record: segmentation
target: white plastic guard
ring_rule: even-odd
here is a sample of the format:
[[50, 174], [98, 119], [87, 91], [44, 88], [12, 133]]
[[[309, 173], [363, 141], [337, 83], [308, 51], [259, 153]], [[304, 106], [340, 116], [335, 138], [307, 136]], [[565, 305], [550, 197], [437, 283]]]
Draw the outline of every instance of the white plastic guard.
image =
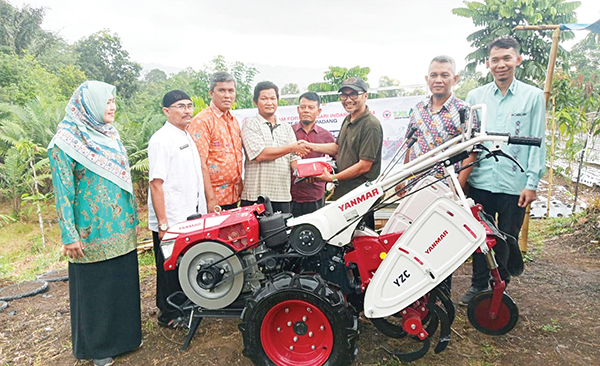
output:
[[389, 252], [377, 270], [365, 293], [365, 315], [370, 318], [376, 318], [390, 316], [405, 308], [430, 291], [460, 266], [476, 249], [485, 239], [485, 231], [482, 225], [466, 210], [450, 199], [442, 197], [431, 203], [398, 240]]
[[414, 193], [403, 199], [399, 202], [398, 206], [382, 230], [381, 235], [406, 230], [411, 224], [433, 201], [439, 197], [443, 197], [452, 192], [449, 187], [442, 182], [431, 176], [427, 176], [417, 182], [415, 186], [409, 191]]

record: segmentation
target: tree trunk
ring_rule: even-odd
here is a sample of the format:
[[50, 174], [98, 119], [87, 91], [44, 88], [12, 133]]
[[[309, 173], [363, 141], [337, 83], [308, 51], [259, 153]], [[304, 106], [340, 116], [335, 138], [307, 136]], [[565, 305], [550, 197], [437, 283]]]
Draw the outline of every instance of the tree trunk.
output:
[[37, 207], [38, 221], [39, 221], [42, 243], [43, 247], [45, 247], [45, 238], [43, 222], [43, 218], [41, 212], [41, 207], [39, 201], [39, 192], [37, 176], [35, 168], [32, 160], [31, 159], [30, 164], [30, 165], [32, 169], [34, 180], [34, 191], [35, 203]]

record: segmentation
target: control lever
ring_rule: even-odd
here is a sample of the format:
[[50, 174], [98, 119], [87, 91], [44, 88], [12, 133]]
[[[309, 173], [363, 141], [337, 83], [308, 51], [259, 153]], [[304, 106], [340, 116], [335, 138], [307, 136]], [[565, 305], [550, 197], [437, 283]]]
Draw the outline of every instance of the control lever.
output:
[[521, 172], [525, 172], [524, 168], [521, 165], [515, 158], [507, 154], [503, 151], [502, 150], [498, 150], [494, 152], [496, 153], [494, 154], [507, 158], [513, 162], [518, 166], [521, 171]]
[[417, 141], [417, 137], [416, 136], [412, 136], [406, 146], [407, 149], [411, 148]]
[[524, 168], [522, 166], [517, 160], [500, 149], [499, 149], [492, 151], [488, 148], [483, 145], [477, 145], [478, 148], [487, 152], [486, 156], [481, 160], [486, 159], [490, 157], [494, 157], [494, 158], [497, 163], [499, 161], [498, 156], [501, 156], [507, 158], [517, 165], [521, 171], [521, 172], [525, 172]]
[[412, 126], [406, 136], [406, 139], [411, 139], [416, 131], [417, 131], [417, 127], [416, 126]]
[[466, 122], [466, 109], [464, 108], [460, 108], [458, 112], [459, 112], [459, 115], [461, 126], [464, 126]]

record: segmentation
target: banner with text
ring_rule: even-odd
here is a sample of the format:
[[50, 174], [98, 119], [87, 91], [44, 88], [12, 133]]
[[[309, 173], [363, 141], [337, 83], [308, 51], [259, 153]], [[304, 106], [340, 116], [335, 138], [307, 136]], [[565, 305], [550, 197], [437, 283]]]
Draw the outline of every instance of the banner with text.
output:
[[[367, 101], [367, 105], [372, 113], [378, 118], [382, 125], [383, 130], [382, 167], [386, 166], [388, 161], [403, 142], [409, 120], [409, 115], [411, 110], [417, 103], [425, 98], [425, 96], [411, 96], [407, 97], [395, 97], [389, 98], [371, 99]], [[333, 102], [322, 105], [322, 112], [315, 122], [322, 127], [330, 131], [336, 138], [338, 134], [344, 119], [348, 114], [345, 110], [340, 102]], [[299, 122], [299, 118], [296, 105], [292, 106], [279, 106], [276, 113], [277, 117], [282, 121], [291, 124], [295, 124]], [[257, 115], [257, 108], [252, 109], [232, 110], [231, 112], [238, 120], [242, 126], [247, 118]]]

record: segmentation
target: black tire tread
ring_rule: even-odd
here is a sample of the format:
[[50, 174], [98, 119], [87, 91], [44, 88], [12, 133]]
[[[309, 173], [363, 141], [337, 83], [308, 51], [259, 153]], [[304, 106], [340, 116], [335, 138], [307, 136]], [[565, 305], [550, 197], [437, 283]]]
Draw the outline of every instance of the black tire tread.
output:
[[468, 305], [467, 312], [467, 316], [470, 323], [479, 331], [485, 334], [492, 335], [503, 335], [511, 331], [517, 324], [519, 316], [518, 308], [513, 299], [508, 295], [505, 292], [502, 297], [502, 304], [508, 308], [510, 312], [510, 318], [507, 324], [503, 328], [497, 329], [492, 329], [486, 328], [477, 321], [475, 314], [476, 309], [479, 303], [487, 299], [491, 299], [493, 295], [493, 291], [485, 291], [475, 295]]
[[[37, 280], [28, 281], [7, 286], [0, 289], [0, 301], [10, 301], [36, 295], [43, 292], [47, 291], [49, 286], [47, 281]], [[39, 286], [33, 290], [23, 293], [15, 295], [7, 296], [1, 296], [3, 291], [9, 288], [11, 288], [26, 283], [39, 283]]]
[[262, 319], [258, 314], [264, 310], [262, 305], [270, 298], [283, 292], [295, 291], [303, 293], [309, 297], [316, 298], [331, 307], [333, 311], [345, 324], [345, 333], [346, 339], [343, 349], [335, 350], [335, 342], [333, 351], [336, 355], [335, 360], [329, 359], [323, 366], [341, 366], [351, 364], [357, 354], [358, 328], [357, 316], [348, 308], [343, 295], [337, 288], [323, 280], [318, 274], [312, 275], [303, 275], [287, 272], [283, 272], [276, 275], [253, 294], [242, 314], [242, 323], [238, 326], [242, 334], [244, 346], [243, 354], [252, 360], [255, 365], [270, 366], [275, 365], [266, 355], [262, 347], [260, 337], [260, 327]]
[[64, 269], [51, 270], [47, 272], [37, 276], [36, 279], [45, 281], [50, 283], [51, 282], [61, 282], [68, 281], [69, 277], [68, 278], [68, 272], [67, 275], [63, 275], [57, 276], [57, 275], [61, 274], [67, 270], [66, 268], [62, 268]]

